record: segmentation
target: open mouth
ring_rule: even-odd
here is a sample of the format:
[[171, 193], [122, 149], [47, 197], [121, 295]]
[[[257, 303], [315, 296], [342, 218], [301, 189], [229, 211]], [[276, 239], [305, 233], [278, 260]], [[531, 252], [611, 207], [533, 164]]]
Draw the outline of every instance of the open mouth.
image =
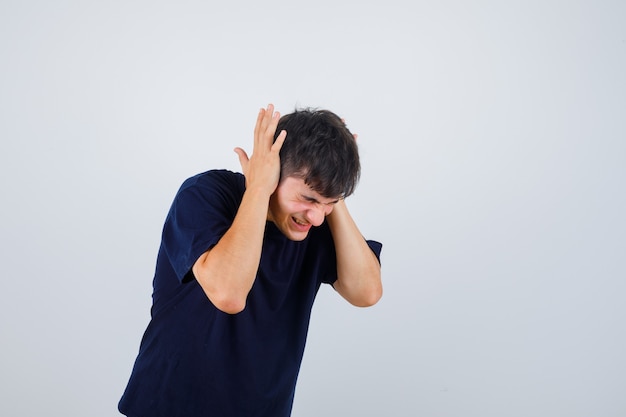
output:
[[307, 222], [302, 221], [294, 217], [292, 217], [292, 221], [294, 222], [298, 229], [303, 230], [303, 231], [308, 230], [311, 226], [311, 224]]
[[305, 226], [309, 224], [305, 222], [303, 222], [294, 217], [292, 217], [295, 222], [300, 225]]

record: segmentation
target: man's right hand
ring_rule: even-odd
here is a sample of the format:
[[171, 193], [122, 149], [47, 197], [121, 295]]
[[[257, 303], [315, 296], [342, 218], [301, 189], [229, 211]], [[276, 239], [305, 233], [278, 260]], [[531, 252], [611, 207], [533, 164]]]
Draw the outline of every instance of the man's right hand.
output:
[[246, 180], [246, 189], [255, 189], [270, 195], [274, 192], [278, 185], [280, 177], [280, 160], [279, 153], [283, 143], [287, 135], [286, 131], [282, 130], [274, 142], [274, 137], [280, 116], [279, 112], [274, 112], [274, 106], [270, 103], [266, 109], [261, 109], [258, 115], [256, 125], [254, 131], [254, 144], [252, 157], [248, 157], [247, 153], [242, 148], [236, 147], [235, 151], [238, 155], [242, 170]]
[[193, 269], [194, 275], [210, 301], [221, 311], [231, 314], [236, 314], [245, 308], [247, 297], [255, 280], [260, 260], [270, 197], [277, 187], [280, 177], [280, 161], [279, 152], [288, 133], [282, 131], [274, 142], [273, 140], [280, 116], [270, 103], [267, 108], [260, 110], [254, 132], [254, 149], [250, 159], [243, 149], [236, 148], [246, 182], [246, 189], [232, 224], [216, 245], [202, 254], [194, 264]]

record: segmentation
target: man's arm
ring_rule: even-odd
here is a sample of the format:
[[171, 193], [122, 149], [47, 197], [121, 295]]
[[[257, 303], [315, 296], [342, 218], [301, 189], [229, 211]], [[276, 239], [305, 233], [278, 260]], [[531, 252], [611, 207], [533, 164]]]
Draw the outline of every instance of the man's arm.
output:
[[359, 231], [347, 208], [344, 200], [340, 200], [334, 207], [333, 211], [326, 217], [332, 234], [336, 250], [337, 266], [337, 279], [333, 286], [337, 292], [353, 305], [361, 307], [366, 307], [374, 304], [382, 297], [381, 267], [378, 260]]
[[192, 267], [194, 275], [210, 301], [219, 309], [230, 314], [236, 314], [245, 308], [246, 298], [253, 285], [259, 265], [270, 196], [277, 187], [280, 175], [280, 165], [279, 152], [287, 133], [282, 131], [274, 143], [274, 135], [280, 116], [278, 112], [274, 113], [273, 106], [269, 105], [267, 109], [260, 109], [254, 133], [254, 145], [253, 154], [249, 159], [244, 149], [236, 148], [246, 181], [246, 187], [241, 204], [230, 228], [213, 248], [202, 254]]

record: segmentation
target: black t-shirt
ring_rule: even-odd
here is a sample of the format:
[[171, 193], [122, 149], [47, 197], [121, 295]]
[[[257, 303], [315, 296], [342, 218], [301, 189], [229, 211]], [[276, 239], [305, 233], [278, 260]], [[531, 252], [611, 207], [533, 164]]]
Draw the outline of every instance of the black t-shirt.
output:
[[[312, 229], [305, 240], [298, 242], [289, 240], [271, 222], [267, 221], [259, 269], [244, 310], [236, 315], [225, 314], [213, 305], [191, 273], [191, 268], [200, 255], [216, 244], [231, 225], [241, 201], [245, 188], [245, 178], [240, 174], [217, 169], [197, 175], [185, 181], [178, 192], [165, 222], [153, 285], [152, 318], [144, 334], [139, 351], [127, 388], [119, 403], [119, 410], [128, 416], [175, 417], [286, 417], [290, 415], [297, 378], [304, 350], [312, 305], [321, 283], [333, 283], [336, 279], [336, 261], [332, 236], [326, 223]], [[378, 257], [382, 246], [378, 242], [367, 241]]]

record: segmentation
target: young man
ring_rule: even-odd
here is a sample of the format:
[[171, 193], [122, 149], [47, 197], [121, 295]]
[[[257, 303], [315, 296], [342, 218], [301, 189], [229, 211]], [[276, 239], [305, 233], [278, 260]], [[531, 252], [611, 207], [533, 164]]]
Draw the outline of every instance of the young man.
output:
[[130, 417], [287, 417], [291, 413], [296, 381], [302, 359], [313, 301], [321, 283], [328, 283], [349, 302], [357, 306], [371, 306], [382, 296], [379, 259], [381, 244], [363, 239], [343, 200], [354, 191], [360, 174], [360, 167], [356, 140], [339, 117], [328, 111], [297, 111], [282, 118], [270, 105], [259, 112], [255, 129], [253, 154], [249, 157], [243, 149], [236, 148], [244, 175], [222, 170], [205, 172], [185, 181], [176, 196], [165, 223], [155, 272], [151, 321], [144, 335], [129, 383], [119, 403], [119, 411]]

